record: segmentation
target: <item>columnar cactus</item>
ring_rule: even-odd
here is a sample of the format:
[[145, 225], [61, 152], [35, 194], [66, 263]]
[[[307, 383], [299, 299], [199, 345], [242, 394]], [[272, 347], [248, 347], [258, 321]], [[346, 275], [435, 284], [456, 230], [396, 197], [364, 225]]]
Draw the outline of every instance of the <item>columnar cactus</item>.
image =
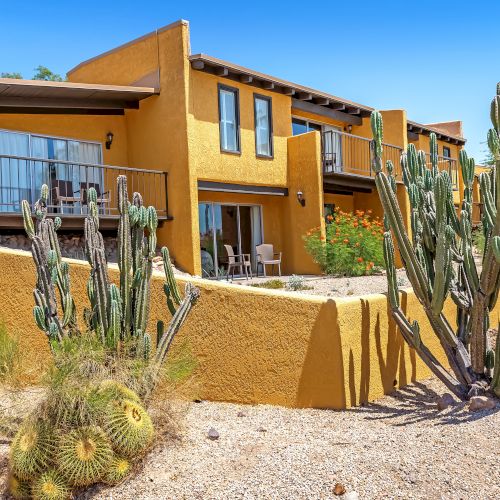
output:
[[[459, 152], [464, 191], [463, 202], [458, 216], [453, 201], [451, 181], [447, 172], [438, 170], [437, 143], [435, 134], [430, 135], [430, 167], [426, 161], [426, 155], [410, 144], [401, 158], [403, 181], [409, 197], [411, 212], [411, 240], [405, 227], [396, 196], [396, 183], [392, 173], [392, 165], [388, 162], [388, 177], [382, 170], [382, 118], [379, 112], [373, 112], [371, 122], [374, 141], [374, 155], [373, 166], [376, 184], [385, 215], [384, 254], [387, 268], [388, 296], [393, 316], [404, 338], [435, 374], [461, 399], [490, 390], [500, 397], [500, 340], [496, 344], [496, 353], [488, 346], [487, 331], [490, 325], [489, 316], [497, 301], [500, 281], [500, 94], [493, 99], [491, 115], [494, 128], [488, 132], [488, 143], [496, 162], [491, 171], [480, 175], [479, 181], [483, 210], [482, 221], [486, 242], [480, 273], [473, 258], [472, 224], [473, 186], [476, 163], [463, 151]], [[409, 323], [400, 306], [394, 261], [394, 237], [397, 242], [397, 246], [416, 296], [424, 308], [430, 323], [446, 354], [452, 373], [445, 369], [420, 338], [418, 322]], [[456, 330], [443, 312], [444, 303], [449, 296], [457, 306]]]
[[[85, 220], [85, 252], [91, 271], [87, 286], [87, 294], [91, 306], [83, 311], [87, 329], [95, 334], [106, 347], [118, 353], [122, 344], [128, 344], [128, 352], [150, 363], [151, 369], [147, 378], [153, 383], [164, 360], [174, 336], [182, 325], [199, 295], [199, 290], [188, 283], [183, 299], [173, 275], [168, 249], [164, 246], [162, 253], [166, 281], [164, 287], [168, 308], [173, 317], [166, 329], [162, 320], [157, 324], [157, 348], [153, 353], [151, 336], [147, 331], [149, 317], [151, 280], [153, 269], [153, 259], [156, 254], [158, 218], [154, 207], [145, 207], [140, 193], [133, 193], [132, 204], [128, 200], [126, 176], [119, 176], [117, 184], [119, 220], [118, 237], [118, 263], [120, 274], [120, 286], [116, 286], [109, 278], [103, 237], [100, 233], [96, 190], [90, 187], [88, 194], [88, 214]], [[36, 305], [33, 312], [36, 324], [47, 334], [51, 343], [62, 341], [65, 336], [78, 334], [75, 304], [70, 291], [69, 267], [67, 262], [62, 262], [56, 231], [61, 225], [61, 220], [57, 217], [53, 220], [47, 217], [47, 208], [48, 187], [44, 185], [39, 199], [35, 205], [36, 224], [34, 226], [29, 203], [23, 200], [22, 205], [25, 229], [32, 242], [32, 252], [37, 270], [37, 281], [34, 293]], [[61, 299], [61, 314], [59, 313], [56, 296], [56, 287]]]

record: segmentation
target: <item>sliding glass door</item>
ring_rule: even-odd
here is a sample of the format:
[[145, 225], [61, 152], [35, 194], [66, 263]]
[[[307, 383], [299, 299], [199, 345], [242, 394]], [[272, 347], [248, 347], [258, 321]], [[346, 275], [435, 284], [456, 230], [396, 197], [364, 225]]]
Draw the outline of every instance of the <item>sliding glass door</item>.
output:
[[251, 254], [252, 269], [256, 269], [256, 256], [255, 247], [262, 243], [262, 224], [261, 207], [257, 205], [224, 204], [212, 203], [199, 203], [199, 216], [200, 238], [201, 260], [203, 277], [217, 277], [226, 273], [230, 254], [238, 255], [243, 254]]

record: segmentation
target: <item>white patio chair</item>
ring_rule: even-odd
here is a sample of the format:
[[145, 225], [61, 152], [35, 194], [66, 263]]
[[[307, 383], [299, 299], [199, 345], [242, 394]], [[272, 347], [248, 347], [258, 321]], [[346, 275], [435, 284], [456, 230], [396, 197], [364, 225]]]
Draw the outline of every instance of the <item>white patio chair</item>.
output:
[[266, 272], [266, 265], [272, 265], [272, 272], [274, 276], [274, 266], [277, 265], [278, 267], [279, 276], [281, 277], [281, 268], [282, 252], [274, 252], [273, 244], [262, 244], [256, 246], [257, 260], [257, 278], [258, 276], [258, 268], [259, 264], [262, 265], [264, 277], [267, 277]]
[[238, 267], [240, 268], [240, 274], [242, 274], [242, 270], [244, 267], [246, 278], [248, 281], [248, 276], [252, 277], [251, 263], [250, 254], [239, 254], [235, 255], [233, 249], [230, 245], [225, 244], [224, 246], [226, 250], [228, 258], [228, 263], [227, 276], [228, 280], [231, 272], [232, 272], [232, 279], [234, 279], [234, 269]]

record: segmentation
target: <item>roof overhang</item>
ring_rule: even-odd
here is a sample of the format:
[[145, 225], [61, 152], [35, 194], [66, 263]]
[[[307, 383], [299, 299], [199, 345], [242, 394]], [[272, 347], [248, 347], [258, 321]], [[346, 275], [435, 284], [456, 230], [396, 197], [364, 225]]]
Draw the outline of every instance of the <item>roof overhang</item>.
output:
[[430, 126], [421, 124], [408, 120], [407, 125], [408, 135], [410, 139], [416, 140], [418, 137], [418, 135], [425, 135], [429, 136], [433, 131], [436, 135], [437, 139], [451, 143], [457, 145], [463, 145], [467, 142], [465, 138], [444, 133], [443, 131], [437, 128]]
[[138, 109], [140, 101], [159, 93], [157, 89], [149, 87], [144, 87], [105, 85], [64, 82], [55, 82], [32, 80], [21, 80], [0, 78], [0, 113], [20, 113], [27, 114], [31, 113], [62, 114], [124, 114], [124, 109]]
[[374, 108], [362, 105], [336, 96], [283, 80], [225, 61], [203, 54], [197, 54], [189, 57], [192, 69], [202, 71], [257, 87], [262, 89], [279, 93], [290, 96], [297, 100], [303, 101], [320, 106], [324, 108], [344, 114], [362, 118], [370, 115]]
[[242, 194], [273, 195], [271, 196], [288, 196], [288, 188], [284, 187], [253, 185], [248, 185], [238, 184], [219, 182], [198, 180], [198, 190], [203, 191], [226, 192]]

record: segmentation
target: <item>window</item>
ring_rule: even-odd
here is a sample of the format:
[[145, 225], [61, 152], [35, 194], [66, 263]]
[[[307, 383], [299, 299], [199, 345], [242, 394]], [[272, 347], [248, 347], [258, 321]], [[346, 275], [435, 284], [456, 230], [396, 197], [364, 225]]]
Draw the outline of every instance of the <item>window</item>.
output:
[[271, 99], [268, 97], [258, 95], [254, 95], [254, 108], [255, 130], [256, 152], [257, 156], [272, 157], [273, 153], [272, 134], [272, 114]]
[[292, 118], [292, 133], [294, 136], [297, 135], [315, 130], [322, 132], [321, 131], [321, 125], [316, 123], [310, 122], [296, 118]]
[[240, 152], [239, 129], [238, 93], [237, 89], [219, 85], [219, 107], [220, 129], [220, 146], [222, 151], [229, 152], [238, 153]]
[[447, 158], [451, 158], [451, 151], [449, 147], [443, 146], [443, 157]]

